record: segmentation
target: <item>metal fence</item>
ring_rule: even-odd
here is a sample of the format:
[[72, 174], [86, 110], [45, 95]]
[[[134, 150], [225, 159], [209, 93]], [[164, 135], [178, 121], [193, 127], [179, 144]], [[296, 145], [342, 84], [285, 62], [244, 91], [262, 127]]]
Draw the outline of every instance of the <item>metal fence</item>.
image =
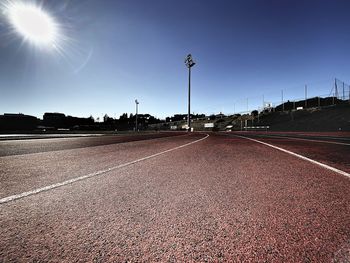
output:
[[[334, 79], [332, 84], [329, 80], [330, 93], [317, 94], [317, 92], [313, 91], [311, 97], [308, 93], [310, 87], [305, 84], [304, 91], [304, 97], [299, 97], [295, 98], [286, 97], [282, 89], [280, 94], [281, 98], [279, 101], [269, 101], [268, 97], [262, 96], [260, 99], [261, 103], [255, 103], [252, 97], [233, 102], [231, 107], [234, 111], [225, 112], [221, 110], [220, 112], [227, 114], [225, 115], [239, 114], [243, 115], [245, 114], [249, 114], [254, 111], [258, 111], [259, 113], [267, 111], [283, 111], [294, 110], [317, 107], [325, 107], [333, 105], [346, 104], [350, 104], [350, 85], [338, 79]], [[245, 108], [245, 110], [236, 111], [235, 108]], [[237, 107], [238, 102], [240, 102], [240, 107]], [[217, 114], [217, 112], [213, 112], [212, 114]]]

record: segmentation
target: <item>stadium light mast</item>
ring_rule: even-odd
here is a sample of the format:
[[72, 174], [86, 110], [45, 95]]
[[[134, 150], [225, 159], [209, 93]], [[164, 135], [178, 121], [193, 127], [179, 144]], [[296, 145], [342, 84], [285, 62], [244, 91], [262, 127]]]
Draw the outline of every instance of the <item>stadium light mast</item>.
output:
[[188, 131], [191, 131], [191, 127], [190, 110], [190, 104], [191, 86], [191, 67], [193, 67], [196, 63], [194, 62], [191, 54], [188, 54], [185, 60], [185, 63], [189, 70], [188, 87], [188, 114], [187, 121]]
[[135, 131], [138, 132], [138, 121], [137, 123], [138, 115], [138, 107], [139, 103], [137, 99], [135, 99], [136, 111], [136, 115], [135, 120], [136, 118], [135, 124], [136, 128], [135, 126]]

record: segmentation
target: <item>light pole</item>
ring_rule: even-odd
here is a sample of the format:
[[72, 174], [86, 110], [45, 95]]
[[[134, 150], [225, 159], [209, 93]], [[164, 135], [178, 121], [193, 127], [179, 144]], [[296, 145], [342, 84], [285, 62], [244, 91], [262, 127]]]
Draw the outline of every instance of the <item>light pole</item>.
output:
[[189, 70], [188, 88], [188, 114], [187, 121], [188, 131], [191, 131], [191, 127], [190, 112], [190, 104], [191, 86], [191, 67], [193, 67], [196, 63], [193, 61], [192, 56], [191, 54], [188, 54], [185, 60], [185, 63]]
[[307, 85], [305, 85], [305, 108], [307, 108]]
[[136, 106], [136, 120], [135, 127], [136, 125], [135, 130], [137, 133], [138, 131], [138, 125], [137, 121], [138, 115], [138, 105], [139, 103], [136, 98], [135, 102]]

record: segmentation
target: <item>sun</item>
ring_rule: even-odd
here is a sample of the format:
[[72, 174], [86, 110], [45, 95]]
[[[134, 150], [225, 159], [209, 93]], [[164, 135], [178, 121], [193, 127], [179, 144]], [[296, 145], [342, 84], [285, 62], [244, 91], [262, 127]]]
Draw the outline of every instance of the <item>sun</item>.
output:
[[18, 1], [9, 2], [6, 6], [5, 11], [8, 21], [15, 32], [19, 35], [26, 41], [30, 42], [38, 46], [55, 46], [57, 42], [59, 35], [59, 27], [54, 18], [48, 13], [39, 6], [35, 5], [34, 3]]
[[68, 9], [69, 5], [61, 5], [57, 3], [66, 1], [57, 0], [55, 1], [35, 0], [0, 0], [0, 46], [16, 45], [20, 49], [24, 48], [26, 52], [34, 56], [34, 57], [47, 55], [63, 63], [76, 74], [87, 65], [93, 53], [93, 48], [89, 41], [81, 41], [78, 37], [77, 24], [71, 22], [80, 20], [71, 17]]

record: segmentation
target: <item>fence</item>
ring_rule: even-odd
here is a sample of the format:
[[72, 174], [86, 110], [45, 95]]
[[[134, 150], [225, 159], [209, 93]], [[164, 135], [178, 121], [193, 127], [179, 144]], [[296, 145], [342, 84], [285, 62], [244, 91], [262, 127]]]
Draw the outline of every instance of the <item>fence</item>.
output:
[[[284, 90], [281, 90], [281, 99], [279, 100], [269, 101], [268, 97], [262, 95], [259, 100], [257, 97], [252, 97], [234, 101], [230, 106], [226, 105], [225, 110], [229, 107], [234, 110], [224, 112], [223, 107], [217, 107], [221, 110], [208, 112], [207, 115], [214, 115], [220, 112], [227, 114], [225, 115], [240, 114], [249, 114], [253, 111], [261, 112], [270, 111], [284, 111], [301, 109], [316, 107], [323, 107], [342, 104], [350, 104], [350, 85], [338, 79], [333, 79], [333, 83], [329, 79], [326, 86], [331, 87], [330, 92], [321, 94], [318, 94], [314, 91], [310, 93], [310, 87], [306, 85], [303, 87], [304, 97], [290, 98], [286, 99]], [[274, 96], [275, 100], [276, 96]]]

